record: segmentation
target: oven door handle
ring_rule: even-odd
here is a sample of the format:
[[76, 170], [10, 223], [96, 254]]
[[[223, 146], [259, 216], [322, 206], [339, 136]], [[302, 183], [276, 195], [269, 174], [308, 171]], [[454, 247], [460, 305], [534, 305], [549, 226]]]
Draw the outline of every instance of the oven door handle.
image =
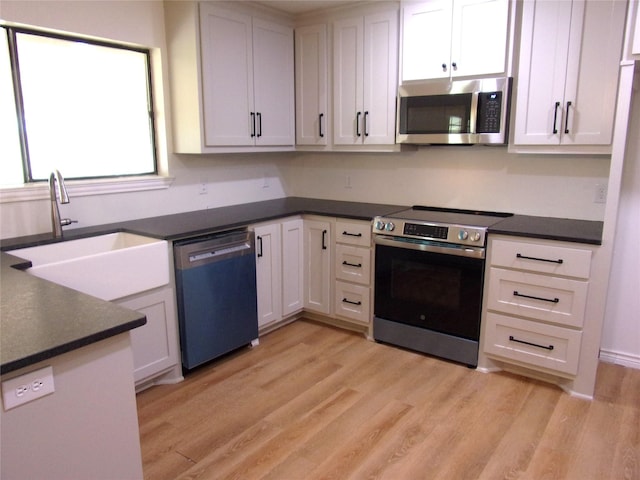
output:
[[426, 242], [410, 241], [403, 240], [397, 237], [381, 235], [375, 235], [374, 244], [399, 248], [423, 251], [428, 252], [466, 257], [470, 258], [485, 259], [485, 248], [463, 246], [459, 247], [449, 247]]

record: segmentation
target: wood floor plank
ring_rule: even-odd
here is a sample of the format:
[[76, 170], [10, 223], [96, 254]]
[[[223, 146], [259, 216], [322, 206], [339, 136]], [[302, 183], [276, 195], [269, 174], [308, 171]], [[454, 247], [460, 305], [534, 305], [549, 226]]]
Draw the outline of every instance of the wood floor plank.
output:
[[144, 473], [147, 480], [191, 479], [212, 480], [231, 478], [276, 480], [328, 478], [353, 479], [565, 479], [596, 480], [613, 478], [640, 480], [640, 371], [603, 363], [599, 367], [594, 401], [573, 398], [555, 386], [507, 373], [485, 374], [461, 365], [366, 340], [362, 335], [302, 319], [262, 337], [258, 348], [244, 349], [189, 373], [181, 384], [154, 387], [137, 395]]

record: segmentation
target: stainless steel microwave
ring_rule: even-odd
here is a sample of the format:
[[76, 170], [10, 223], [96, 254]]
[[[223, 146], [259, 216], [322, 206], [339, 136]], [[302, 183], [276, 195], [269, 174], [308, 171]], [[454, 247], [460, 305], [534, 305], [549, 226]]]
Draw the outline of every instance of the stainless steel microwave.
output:
[[510, 107], [510, 93], [512, 81], [510, 77], [464, 80], [442, 80], [415, 82], [399, 86], [396, 130], [396, 142], [406, 144], [445, 144], [460, 145], [483, 144], [507, 144]]

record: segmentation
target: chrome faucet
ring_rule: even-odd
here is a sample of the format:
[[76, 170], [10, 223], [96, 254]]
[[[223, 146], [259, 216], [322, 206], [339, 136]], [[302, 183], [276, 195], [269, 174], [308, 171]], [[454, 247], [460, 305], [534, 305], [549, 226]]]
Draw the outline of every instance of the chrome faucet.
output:
[[62, 227], [73, 223], [74, 221], [68, 218], [62, 219], [60, 217], [58, 202], [62, 204], [67, 204], [70, 202], [68, 194], [64, 183], [64, 179], [58, 170], [54, 170], [51, 174], [49, 180], [49, 187], [51, 207], [52, 232], [54, 237], [62, 237]]

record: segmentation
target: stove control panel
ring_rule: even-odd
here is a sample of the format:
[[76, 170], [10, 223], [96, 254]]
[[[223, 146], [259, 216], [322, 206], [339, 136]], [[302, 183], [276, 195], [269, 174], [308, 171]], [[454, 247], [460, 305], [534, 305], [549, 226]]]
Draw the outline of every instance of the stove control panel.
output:
[[480, 227], [473, 227], [457, 225], [452, 225], [423, 222], [413, 222], [400, 219], [391, 218], [375, 217], [373, 224], [373, 234], [390, 235], [428, 241], [436, 241], [462, 245], [467, 245], [483, 247], [485, 242], [485, 229]]

